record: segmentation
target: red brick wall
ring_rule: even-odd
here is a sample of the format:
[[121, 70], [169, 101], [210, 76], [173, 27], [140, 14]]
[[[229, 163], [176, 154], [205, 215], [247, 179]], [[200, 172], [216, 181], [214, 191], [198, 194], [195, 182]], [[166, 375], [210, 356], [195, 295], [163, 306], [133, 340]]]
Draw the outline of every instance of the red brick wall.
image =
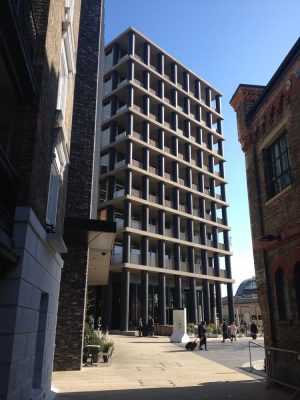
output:
[[[254, 87], [239, 87], [231, 103], [237, 113], [240, 142], [245, 153], [249, 205], [254, 252], [254, 258], [258, 292], [265, 327], [265, 345], [272, 346], [300, 351], [300, 327], [296, 299], [294, 280], [294, 267], [300, 260], [300, 160], [299, 154], [300, 142], [300, 79], [299, 72], [300, 64], [295, 55], [272, 83], [271, 88], [252, 114], [248, 114], [248, 120], [245, 115], [245, 104], [254, 93]], [[274, 197], [270, 198], [267, 189], [266, 166], [263, 156], [263, 150], [268, 148], [273, 141], [285, 131], [287, 132], [287, 137], [292, 178], [292, 184]], [[291, 317], [289, 321], [280, 321], [278, 315], [275, 281], [274, 279], [276, 271], [279, 267], [284, 269], [288, 286]], [[258, 239], [266, 235], [280, 236], [280, 240], [274, 240], [267, 242], [263, 242]], [[256, 97], [259, 98], [259, 90], [256, 90]], [[297, 51], [299, 60], [300, 49]]]

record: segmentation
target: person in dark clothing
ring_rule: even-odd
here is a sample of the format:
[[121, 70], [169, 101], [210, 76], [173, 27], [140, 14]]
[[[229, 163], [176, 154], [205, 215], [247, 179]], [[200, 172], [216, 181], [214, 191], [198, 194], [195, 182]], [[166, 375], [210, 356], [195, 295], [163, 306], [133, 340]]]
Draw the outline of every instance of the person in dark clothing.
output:
[[202, 347], [204, 345], [205, 350], [208, 351], [207, 346], [207, 330], [206, 323], [207, 322], [203, 321], [198, 325], [198, 337], [200, 338], [199, 349], [199, 350], [203, 350]]
[[225, 339], [229, 338], [230, 339], [228, 335], [228, 325], [225, 319], [223, 319], [222, 328], [223, 338], [222, 343], [226, 342], [225, 341]]
[[256, 323], [253, 321], [250, 327], [251, 335], [253, 339], [256, 339], [257, 337], [258, 329]]
[[139, 337], [143, 336], [143, 324], [142, 317], [140, 317], [138, 321], [137, 325], [139, 336]]
[[148, 333], [150, 336], [154, 336], [154, 322], [152, 316], [150, 316], [148, 320]]

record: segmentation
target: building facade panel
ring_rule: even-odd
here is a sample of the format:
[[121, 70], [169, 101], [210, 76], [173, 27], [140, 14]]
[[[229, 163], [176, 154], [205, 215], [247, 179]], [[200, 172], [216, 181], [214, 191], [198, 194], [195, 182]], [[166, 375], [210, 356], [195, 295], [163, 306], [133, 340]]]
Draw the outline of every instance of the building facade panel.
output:
[[[109, 328], [126, 330], [134, 326], [141, 314], [145, 318], [152, 315], [159, 324], [171, 323], [175, 291], [177, 305], [188, 307], [189, 322], [198, 322], [204, 317], [210, 321], [208, 297], [202, 295], [204, 281], [216, 286], [217, 306], [217, 317], [222, 318], [220, 284], [228, 284], [230, 288], [232, 284], [229, 257], [225, 268], [225, 257], [231, 255], [229, 247], [225, 187], [227, 182], [224, 176], [223, 138], [220, 92], [178, 62], [152, 42], [131, 27], [105, 47], [105, 61], [101, 148], [101, 165], [99, 214], [117, 222], [118, 229], [112, 256], [111, 272], [121, 285], [123, 275], [115, 273], [127, 269], [140, 271], [138, 283], [129, 283], [130, 290], [141, 292], [141, 282], [145, 286], [143, 271], [149, 272], [148, 301], [141, 301], [141, 294], [129, 305], [136, 311], [130, 312], [126, 322], [121, 316], [104, 322]], [[232, 295], [230, 296], [230, 315], [233, 311]], [[134, 306], [143, 303], [143, 309]]]

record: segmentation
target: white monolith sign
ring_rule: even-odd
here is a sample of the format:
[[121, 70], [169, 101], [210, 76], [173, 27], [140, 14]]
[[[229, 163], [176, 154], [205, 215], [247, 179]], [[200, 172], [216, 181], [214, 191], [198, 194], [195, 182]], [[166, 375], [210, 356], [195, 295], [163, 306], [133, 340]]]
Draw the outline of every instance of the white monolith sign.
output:
[[186, 343], [190, 341], [190, 339], [186, 332], [186, 310], [185, 308], [183, 309], [174, 309], [173, 312], [173, 332], [171, 336], [170, 341], [176, 343]]

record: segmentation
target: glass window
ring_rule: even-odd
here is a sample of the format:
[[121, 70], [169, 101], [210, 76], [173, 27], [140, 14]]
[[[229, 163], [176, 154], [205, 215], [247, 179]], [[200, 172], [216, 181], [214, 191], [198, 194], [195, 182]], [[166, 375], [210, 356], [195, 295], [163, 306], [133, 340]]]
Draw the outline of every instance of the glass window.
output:
[[285, 133], [279, 138], [269, 147], [268, 152], [268, 164], [270, 177], [270, 193], [271, 197], [279, 193], [285, 188], [291, 184], [291, 174], [289, 161], [287, 141], [287, 134]]
[[106, 94], [112, 91], [112, 80], [110, 76], [104, 80], [104, 94]]
[[275, 278], [276, 291], [277, 303], [277, 307], [279, 320], [286, 320], [290, 319], [290, 308], [288, 290], [288, 285], [284, 271], [281, 267], [276, 271]]
[[110, 100], [107, 100], [103, 102], [103, 120], [104, 120], [111, 117], [111, 105]]

